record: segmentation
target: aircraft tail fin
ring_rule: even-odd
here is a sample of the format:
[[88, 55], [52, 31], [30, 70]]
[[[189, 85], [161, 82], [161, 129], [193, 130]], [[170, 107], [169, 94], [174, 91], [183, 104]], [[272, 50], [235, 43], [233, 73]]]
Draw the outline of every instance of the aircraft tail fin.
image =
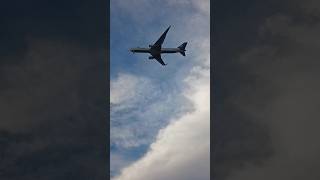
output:
[[185, 42], [178, 47], [181, 51], [180, 52], [184, 57], [185, 55], [185, 50], [186, 52], [185, 48], [187, 44], [187, 42]]

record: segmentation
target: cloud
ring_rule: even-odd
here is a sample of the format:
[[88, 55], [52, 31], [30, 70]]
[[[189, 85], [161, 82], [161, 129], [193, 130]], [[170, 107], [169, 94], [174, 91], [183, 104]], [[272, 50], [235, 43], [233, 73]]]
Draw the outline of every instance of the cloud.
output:
[[210, 15], [210, 1], [206, 0], [171, 0], [173, 1], [168, 1], [166, 2], [172, 6], [177, 7], [184, 9], [182, 8], [188, 8], [192, 7], [196, 9], [196, 12], [202, 13], [208, 16]]
[[181, 118], [172, 121], [169, 125], [160, 131], [155, 142], [151, 144], [150, 149], [144, 157], [136, 162], [132, 165], [124, 169], [119, 177], [113, 178], [116, 180], [124, 180], [128, 179], [135, 180], [153, 179], [156, 180], [169, 179], [182, 180], [193, 179], [206, 180], [210, 178], [209, 168], [210, 170], [210, 103], [209, 99], [210, 95], [210, 79], [208, 69], [202, 69], [197, 67], [193, 69], [192, 74], [185, 80], [191, 88], [185, 91], [185, 96], [189, 97], [189, 98], [195, 106], [195, 111], [184, 114]]
[[115, 105], [134, 104], [138, 102], [142, 102], [155, 96], [157, 96], [158, 91], [155, 88], [155, 87], [149, 79], [141, 76], [140, 77], [130, 74], [119, 73], [117, 79], [111, 80], [110, 87], [110, 103]]
[[155, 135], [157, 130], [167, 124], [169, 120], [168, 117], [175, 116], [179, 116], [182, 112], [189, 111], [191, 108], [190, 104], [178, 91], [173, 88], [171, 83], [164, 82], [161, 84], [156, 84], [148, 78], [131, 74], [126, 74], [120, 73], [117, 78], [111, 81], [111, 92], [110, 90], [111, 98], [111, 144], [124, 148], [130, 148], [137, 147], [151, 143]]
[[[241, 93], [237, 94], [237, 98], [231, 100], [237, 105], [237, 109], [251, 117], [251, 121], [264, 125], [270, 138], [270, 144], [267, 145], [272, 148], [272, 153], [260, 159], [259, 163], [248, 161], [243, 161], [241, 168], [232, 169], [228, 172], [228, 176], [224, 179], [233, 180], [244, 180], [259, 179], [263, 180], [272, 179], [318, 179], [320, 175], [318, 171], [320, 153], [320, 143], [318, 143], [318, 138], [320, 134], [318, 130], [320, 124], [318, 120], [320, 115], [317, 109], [320, 99], [319, 93], [320, 87], [317, 79], [320, 75], [318, 68], [320, 64], [318, 60], [319, 55], [318, 50], [320, 45], [320, 41], [316, 38], [320, 29], [320, 25], [319, 21], [303, 21], [295, 16], [298, 14], [307, 19], [312, 19], [318, 12], [314, 12], [310, 16], [310, 11], [303, 8], [298, 10], [300, 12], [275, 14], [267, 18], [261, 29], [260, 39], [257, 45], [246, 50], [236, 62], [258, 80], [251, 84], [251, 88], [243, 88]], [[314, 4], [312, 0], [306, 4]]]
[[119, 153], [114, 152], [110, 154], [110, 172], [111, 176], [114, 176], [117, 172], [120, 168], [121, 169], [134, 161], [134, 159], [131, 159], [125, 156], [120, 153]]
[[105, 95], [103, 72], [103, 61], [100, 61], [101, 51], [91, 49], [84, 45], [71, 43], [63, 39], [37, 38], [28, 38], [26, 47], [20, 57], [12, 56], [3, 57], [15, 63], [6, 63], [1, 68], [2, 77], [6, 83], [0, 91], [0, 99], [1, 115], [0, 132], [1, 156], [0, 175], [1, 179], [33, 179], [37, 177], [41, 179], [60, 179], [81, 178], [87, 179], [94, 178], [99, 179], [105, 177], [106, 160], [104, 144], [106, 140], [105, 132], [101, 131], [101, 124], [106, 123], [103, 109], [105, 102], [101, 101], [101, 97]]
[[[111, 151], [111, 157], [122, 157], [120, 158], [111, 158], [111, 171], [112, 175], [117, 174], [119, 170], [128, 165], [138, 157], [150, 143], [152, 143], [159, 129], [163, 127], [169, 123], [171, 117], [178, 117], [185, 112], [189, 111], [193, 108], [190, 103], [177, 89], [173, 88], [172, 84], [165, 81], [160, 84], [157, 84], [150, 79], [145, 77], [131, 74], [120, 73], [115, 79], [111, 80], [111, 126], [110, 133], [111, 147], [116, 149]], [[132, 151], [138, 153], [137, 155], [133, 155]]]

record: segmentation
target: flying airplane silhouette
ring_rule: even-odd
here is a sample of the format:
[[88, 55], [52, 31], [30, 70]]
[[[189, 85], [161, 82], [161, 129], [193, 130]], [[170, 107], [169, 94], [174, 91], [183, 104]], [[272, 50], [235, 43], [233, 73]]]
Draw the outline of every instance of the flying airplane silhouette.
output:
[[187, 42], [185, 42], [178, 47], [176, 48], [162, 48], [162, 45], [166, 36], [166, 35], [169, 30], [171, 26], [169, 26], [166, 30], [160, 37], [153, 45], [149, 45], [149, 48], [131, 48], [130, 51], [134, 53], [150, 53], [149, 59], [156, 59], [159, 63], [163, 65], [168, 65], [162, 60], [161, 55], [163, 53], [181, 53], [184, 57], [185, 55], [185, 48], [187, 44]]

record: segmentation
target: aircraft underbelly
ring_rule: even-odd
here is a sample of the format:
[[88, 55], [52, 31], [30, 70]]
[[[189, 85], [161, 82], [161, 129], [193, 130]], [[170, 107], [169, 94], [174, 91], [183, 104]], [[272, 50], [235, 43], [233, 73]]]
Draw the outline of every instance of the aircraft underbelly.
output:
[[171, 48], [167, 48], [165, 49], [161, 49], [161, 53], [175, 53], [179, 52], [179, 49]]
[[153, 56], [159, 56], [160, 55], [160, 51], [156, 49], [150, 49], [150, 54]]
[[161, 53], [177, 53], [177, 51], [161, 51]]

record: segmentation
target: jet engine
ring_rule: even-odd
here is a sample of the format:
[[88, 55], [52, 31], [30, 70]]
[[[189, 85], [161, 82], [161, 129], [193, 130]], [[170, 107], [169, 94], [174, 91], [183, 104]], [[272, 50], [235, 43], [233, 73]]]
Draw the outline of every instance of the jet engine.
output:
[[149, 45], [149, 47], [152, 47], [154, 45]]
[[152, 59], [154, 59], [154, 57], [152, 56], [147, 57], [151, 60]]

